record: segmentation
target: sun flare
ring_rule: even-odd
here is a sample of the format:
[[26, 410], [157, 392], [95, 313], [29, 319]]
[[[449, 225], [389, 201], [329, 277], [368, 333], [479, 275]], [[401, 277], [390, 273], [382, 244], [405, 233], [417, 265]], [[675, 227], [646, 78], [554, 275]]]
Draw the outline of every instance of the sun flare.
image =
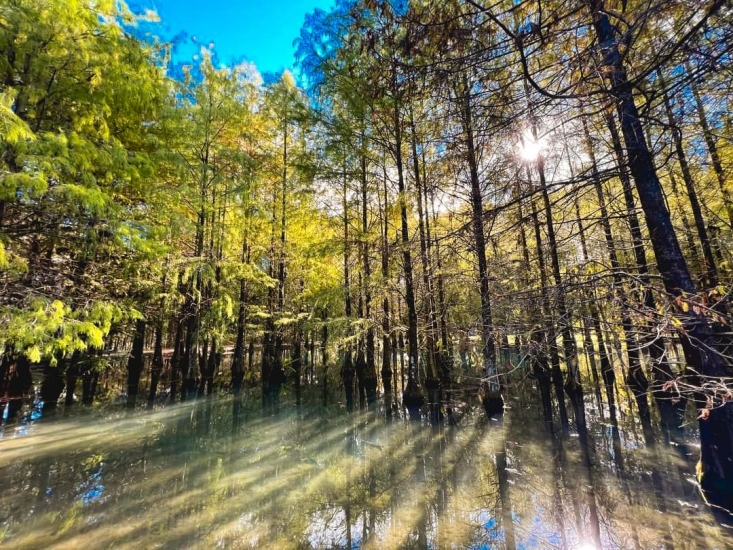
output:
[[519, 155], [525, 162], [533, 162], [537, 160], [542, 152], [546, 149], [546, 144], [544, 138], [535, 139], [531, 134], [527, 132], [522, 137], [517, 147]]

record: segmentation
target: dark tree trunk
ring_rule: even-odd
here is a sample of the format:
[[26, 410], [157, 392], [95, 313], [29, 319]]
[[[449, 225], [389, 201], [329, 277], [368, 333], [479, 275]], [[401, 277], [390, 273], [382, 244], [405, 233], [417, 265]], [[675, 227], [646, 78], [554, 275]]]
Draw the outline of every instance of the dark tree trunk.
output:
[[[529, 337], [529, 354], [533, 375], [537, 381], [543, 409], [543, 418], [549, 433], [554, 433], [553, 422], [553, 411], [551, 393], [552, 380], [545, 347], [541, 333], [537, 330], [532, 330]], [[531, 271], [530, 256], [527, 241], [522, 203], [521, 198], [517, 203], [518, 207], [519, 229], [520, 241], [525, 272], [524, 284], [530, 288], [531, 280], [530, 275]], [[544, 259], [541, 260], [541, 274], [543, 305], [533, 310], [530, 318], [533, 322], [542, 321], [541, 315], [544, 304], [546, 291], [545, 286]], [[533, 205], [533, 217], [537, 230], [539, 227], [536, 216], [536, 210]], [[517, 194], [519, 194], [519, 180], [517, 175]], [[538, 251], [541, 252], [541, 247], [538, 241]], [[560, 387], [562, 391], [562, 381], [560, 377]], [[536, 315], [538, 308], [540, 315]]]
[[135, 408], [139, 387], [140, 377], [142, 372], [144, 360], [143, 354], [144, 350], [145, 334], [147, 323], [142, 319], [138, 319], [135, 324], [135, 332], [133, 340], [132, 348], [127, 365], [128, 374], [127, 383], [127, 408]]
[[[12, 362], [12, 356], [7, 352], [3, 358], [6, 370], [5, 373], [8, 377], [7, 384], [3, 389], [4, 390], [0, 396], [4, 396], [7, 390], [8, 399], [7, 412], [7, 422], [13, 422], [18, 415], [22, 408], [24, 401], [29, 398], [32, 387], [32, 378], [30, 368], [30, 363], [24, 355], [19, 356]], [[3, 410], [0, 407], [0, 416]], [[8, 372], [11, 367], [13, 372]]]
[[[368, 223], [367, 196], [367, 161], [366, 156], [362, 154], [361, 159], [362, 230], [362, 254], [364, 278], [363, 280], [365, 315], [368, 325], [365, 341], [365, 359], [364, 382], [367, 404], [371, 406], [377, 399], [377, 390], [378, 382], [375, 361], [375, 336], [371, 321], [372, 296], [371, 291], [371, 267], [369, 255], [370, 249], [367, 237], [369, 228]], [[362, 141], [366, 140], [362, 134]]]
[[[603, 406], [603, 402], [601, 394], [600, 382], [590, 327], [588, 318], [584, 316], [582, 320], [583, 330], [583, 339], [584, 349], [590, 365], [594, 386], [594, 390], [599, 406], [602, 412]], [[574, 200], [578, 226], [578, 231], [581, 242], [582, 253], [584, 262], [588, 262], [589, 258], [584, 226], [579, 204], [578, 197]], [[593, 312], [597, 313], [593, 300], [593, 296], [589, 296], [589, 309]], [[575, 178], [571, 166], [571, 177]]]
[[66, 384], [65, 408], [71, 408], [74, 404], [74, 394], [76, 387], [79, 374], [80, 351], [75, 351], [72, 355], [69, 366], [66, 373]]
[[481, 401], [488, 416], [503, 414], [504, 404], [495, 361], [496, 351], [493, 328], [492, 309], [490, 297], [488, 268], [486, 254], [486, 244], [484, 231], [483, 204], [478, 168], [477, 154], [474, 141], [473, 115], [470, 100], [470, 89], [468, 79], [463, 75], [463, 106], [462, 121], [467, 149], [467, 161], [469, 166], [471, 185], [471, 202], [473, 239], [477, 260], [481, 309], [482, 353], [484, 364], [484, 378], [481, 389]]
[[674, 115], [670, 99], [666, 91], [664, 79], [661, 70], [657, 69], [657, 75], [660, 82], [665, 110], [672, 135], [677, 157], [687, 192], [698, 236], [703, 252], [703, 257], [705, 265], [704, 274], [704, 281], [707, 288], [716, 287], [718, 281], [717, 268], [710, 240], [707, 231], [701, 208], [685, 151], [681, 131]]
[[162, 320], [159, 320], [155, 329], [153, 358], [152, 363], [150, 385], [148, 397], [148, 403], [151, 408], [156, 398], [158, 385], [164, 368], [163, 349], [163, 324]]
[[[236, 399], [240, 396], [244, 377], [245, 357], [245, 345], [246, 317], [247, 287], [246, 282], [243, 278], [240, 282], [238, 315], [237, 320], [237, 335], [231, 367], [231, 374], [233, 391]], [[246, 239], [243, 246], [242, 261], [249, 261], [249, 249]]]
[[208, 359], [208, 365], [205, 380], [205, 392], [207, 396], [214, 396], [214, 381], [220, 367], [222, 355], [222, 350], [216, 339], [212, 339], [212, 343], [210, 353]]
[[[352, 309], [350, 283], [350, 276], [349, 261], [350, 257], [349, 224], [347, 195], [348, 191], [345, 160], [344, 162], [343, 183], [343, 200], [342, 200], [344, 220], [344, 281], [345, 303], [345, 314], [348, 325], [351, 323]], [[356, 374], [356, 370], [353, 362], [351, 345], [347, 344], [344, 353], [344, 358], [341, 370], [341, 375], [344, 386], [346, 398], [347, 411], [352, 412], [354, 408], [354, 381]], [[352, 333], [350, 325], [347, 329], [349, 335]]]
[[[563, 431], [567, 432], [569, 428], [568, 416], [565, 401], [565, 396], [559, 355], [557, 349], [554, 327], [550, 324], [549, 329], [549, 333], [544, 336], [544, 347], [546, 347], [550, 356], [551, 366], [550, 372], [553, 385], [558, 403], [558, 410]], [[547, 316], [551, 315], [552, 309], [547, 287], [547, 282], [546, 267], [542, 242], [542, 237], [537, 210], [534, 201], [531, 201], [531, 214], [533, 222], [539, 269], [541, 289], [543, 300], [543, 305], [544, 317], [543, 322], [547, 322]]]
[[173, 354], [171, 360], [171, 374], [170, 397], [170, 401], [174, 403], [176, 402], [178, 395], [178, 389], [181, 378], [183, 364], [182, 360], [184, 357], [184, 337], [183, 324], [180, 320], [176, 320], [176, 328], [173, 346]]
[[[604, 64], [610, 68], [609, 75], [617, 105], [631, 170], [646, 218], [659, 270], [667, 292], [683, 303], [697, 292], [680, 249], [662, 193], [651, 155], [644, 140], [643, 130], [617, 43], [616, 32], [603, 8], [602, 0], [589, 0], [595, 28], [602, 50]], [[712, 393], [706, 396], [698, 395], [698, 407], [705, 408], [705, 396], [712, 400], [713, 406], [700, 420], [701, 457], [699, 467], [699, 480], [703, 491], [710, 502], [729, 509], [733, 508], [733, 403], [717, 393]], [[722, 381], [727, 373], [726, 365], [716, 350], [716, 341], [708, 319], [690, 306], [687, 312], [676, 312], [685, 330], [679, 334], [689, 368], [701, 376], [690, 379], [693, 383]], [[708, 16], [718, 10], [726, 3], [722, 0], [716, 0], [707, 6]]]
[[601, 221], [612, 270], [613, 284], [613, 289], [618, 297], [621, 305], [621, 324], [629, 363], [628, 374], [625, 381], [634, 395], [637, 405], [646, 443], [650, 446], [654, 442], [650, 411], [647, 394], [649, 386], [648, 380], [642, 368], [641, 359], [638, 343], [634, 339], [634, 329], [630, 314], [630, 308], [624, 288], [620, 273], [620, 264], [617, 254], [604, 194], [601, 185], [595, 153], [594, 145], [587, 126], [587, 121], [583, 117], [582, 122], [587, 148], [591, 163], [591, 176], [596, 193], [601, 216]]
[[430, 259], [428, 253], [426, 231], [427, 211], [426, 207], [427, 201], [423, 196], [423, 187], [418, 150], [416, 126], [414, 122], [412, 108], [410, 108], [411, 143], [414, 174], [414, 180], [417, 198], [418, 227], [423, 284], [424, 288], [424, 302], [427, 308], [426, 333], [427, 354], [426, 385], [431, 395], [427, 396], [432, 407], [439, 406], [439, 402], [435, 401], [435, 390], [440, 387], [440, 380], [437, 365], [436, 347], [437, 323], [435, 312], [435, 302], [430, 263]]
[[410, 244], [406, 192], [402, 151], [402, 127], [399, 102], [395, 102], [394, 111], [394, 126], [395, 136], [394, 156], [398, 174], [398, 185], [401, 225], [401, 235], [404, 279], [405, 285], [405, 300], [407, 308], [407, 340], [408, 350], [407, 373], [407, 384], [403, 392], [403, 405], [407, 408], [411, 418], [416, 419], [420, 417], [420, 409], [425, 401], [419, 385], [418, 374], [419, 349], [418, 342], [418, 321], [413, 276], [412, 259]]
[[322, 398], [324, 407], [328, 407], [328, 355], [327, 351], [328, 331], [328, 326], [326, 322], [327, 314], [324, 310], [323, 315], [323, 322], [321, 336], [321, 351], [323, 386]]
[[[555, 286], [555, 290], [557, 317], [557, 325], [562, 338], [564, 359], [568, 373], [564, 388], [573, 406], [576, 422], [579, 432], [585, 429], [585, 413], [583, 399], [583, 390], [578, 367], [574, 339], [572, 333], [572, 323], [565, 299], [565, 292], [561, 275], [558, 248], [552, 216], [552, 208], [546, 183], [543, 158], [540, 154], [537, 160], [537, 167], [540, 183], [540, 189], [544, 207], [552, 273]], [[533, 139], [538, 140], [535, 134]], [[554, 341], [550, 343], [555, 347]]]
[[[387, 419], [392, 417], [392, 385], [393, 373], [391, 365], [391, 360], [393, 353], [390, 338], [390, 323], [389, 319], [390, 311], [390, 303], [388, 293], [384, 293], [383, 306], [382, 329], [383, 334], [382, 345], [382, 366], [381, 371], [382, 379], [385, 395], [385, 406]], [[387, 179], [386, 166], [383, 166], [383, 186], [384, 196], [383, 219], [384, 225], [382, 231], [381, 273], [384, 281], [387, 281], [389, 276], [389, 255], [388, 222], [387, 212], [388, 206]]]
[[[733, 202], [726, 187], [726, 178], [714, 136], [710, 128], [705, 111], [705, 107], [694, 79], [689, 82], [695, 102], [697, 112], [704, 139], [708, 149], [713, 167], [723, 198], [726, 211], [731, 227], [733, 227]], [[688, 74], [692, 72], [688, 61], [685, 64]]]
[[291, 356], [291, 367], [293, 370], [293, 376], [296, 400], [296, 404], [299, 408], [301, 404], [301, 393], [302, 347], [300, 331], [296, 329], [296, 333]]
[[46, 363], [44, 366], [44, 376], [40, 390], [40, 396], [43, 403], [43, 411], [45, 415], [51, 414], [55, 411], [61, 394], [64, 388], [64, 384], [63, 373], [65, 360], [60, 360], [55, 368]]
[[191, 297], [191, 302], [189, 310], [189, 319], [187, 324], [185, 348], [182, 372], [183, 376], [181, 399], [183, 401], [190, 399], [195, 391], [196, 375], [198, 361], [199, 343], [199, 319], [197, 309]]
[[[613, 114], [608, 110], [604, 110], [604, 115], [611, 137], [616, 161], [622, 186], [635, 259], [641, 285], [642, 299], [645, 308], [650, 314], [655, 315], [657, 310], [656, 301], [652, 292], [652, 287], [649, 275], [648, 263], [631, 183], [626, 164], [623, 148]], [[660, 413], [663, 429], [667, 432], [680, 423], [680, 419], [676, 419], [675, 409], [684, 408], [684, 403], [674, 404], [672, 392], [664, 389], [666, 383], [674, 378], [664, 347], [664, 343], [657, 334], [656, 327], [650, 326], [647, 334], [644, 338], [644, 343], [648, 346], [654, 384], [653, 394]]]

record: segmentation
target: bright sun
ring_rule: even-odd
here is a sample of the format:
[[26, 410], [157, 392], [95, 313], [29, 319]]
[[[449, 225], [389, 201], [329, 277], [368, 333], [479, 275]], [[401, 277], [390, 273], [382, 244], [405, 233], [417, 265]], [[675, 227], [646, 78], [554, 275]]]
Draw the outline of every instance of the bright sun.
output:
[[532, 135], [528, 133], [525, 133], [517, 147], [519, 154], [524, 161], [531, 162], [535, 161], [543, 151], [545, 148], [544, 138], [534, 139]]

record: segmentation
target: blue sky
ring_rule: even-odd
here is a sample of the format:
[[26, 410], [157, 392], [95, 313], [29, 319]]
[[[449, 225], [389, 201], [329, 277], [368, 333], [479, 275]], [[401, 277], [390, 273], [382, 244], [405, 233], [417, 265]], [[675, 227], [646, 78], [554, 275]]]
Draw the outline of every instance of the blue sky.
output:
[[[153, 8], [161, 18], [162, 36], [167, 39], [183, 31], [203, 46], [214, 42], [214, 49], [221, 61], [227, 63], [244, 59], [255, 63], [260, 72], [278, 72], [285, 68], [292, 68], [294, 51], [292, 43], [298, 36], [306, 14], [317, 8], [328, 9], [334, 0], [129, 0], [129, 5], [136, 11], [147, 8]], [[185, 59], [190, 57], [194, 52], [192, 48], [179, 49], [179, 55]]]

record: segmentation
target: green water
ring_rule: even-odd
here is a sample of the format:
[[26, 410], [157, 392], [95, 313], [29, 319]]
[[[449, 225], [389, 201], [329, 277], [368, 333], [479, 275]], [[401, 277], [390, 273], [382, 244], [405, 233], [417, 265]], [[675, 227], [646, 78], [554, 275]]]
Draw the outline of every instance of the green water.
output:
[[488, 421], [476, 404], [455, 404], [457, 425], [437, 427], [401, 419], [388, 423], [381, 413], [346, 414], [344, 410], [286, 406], [275, 416], [263, 416], [254, 402], [234, 423], [232, 399], [207, 400], [146, 412], [111, 411], [27, 422], [19, 426], [6, 426], [0, 440], [0, 546], [7, 548], [399, 548], [561, 548], [590, 550], [597, 547], [596, 529], [604, 548], [730, 548], [733, 541], [699, 499], [694, 483], [694, 434], [689, 435], [690, 445], [644, 447], [633, 416], [621, 414], [619, 431], [589, 409], [592, 469], [582, 466], [578, 437], [552, 437], [544, 427], [534, 394], [527, 390], [507, 399], [509, 407], [503, 421]]

